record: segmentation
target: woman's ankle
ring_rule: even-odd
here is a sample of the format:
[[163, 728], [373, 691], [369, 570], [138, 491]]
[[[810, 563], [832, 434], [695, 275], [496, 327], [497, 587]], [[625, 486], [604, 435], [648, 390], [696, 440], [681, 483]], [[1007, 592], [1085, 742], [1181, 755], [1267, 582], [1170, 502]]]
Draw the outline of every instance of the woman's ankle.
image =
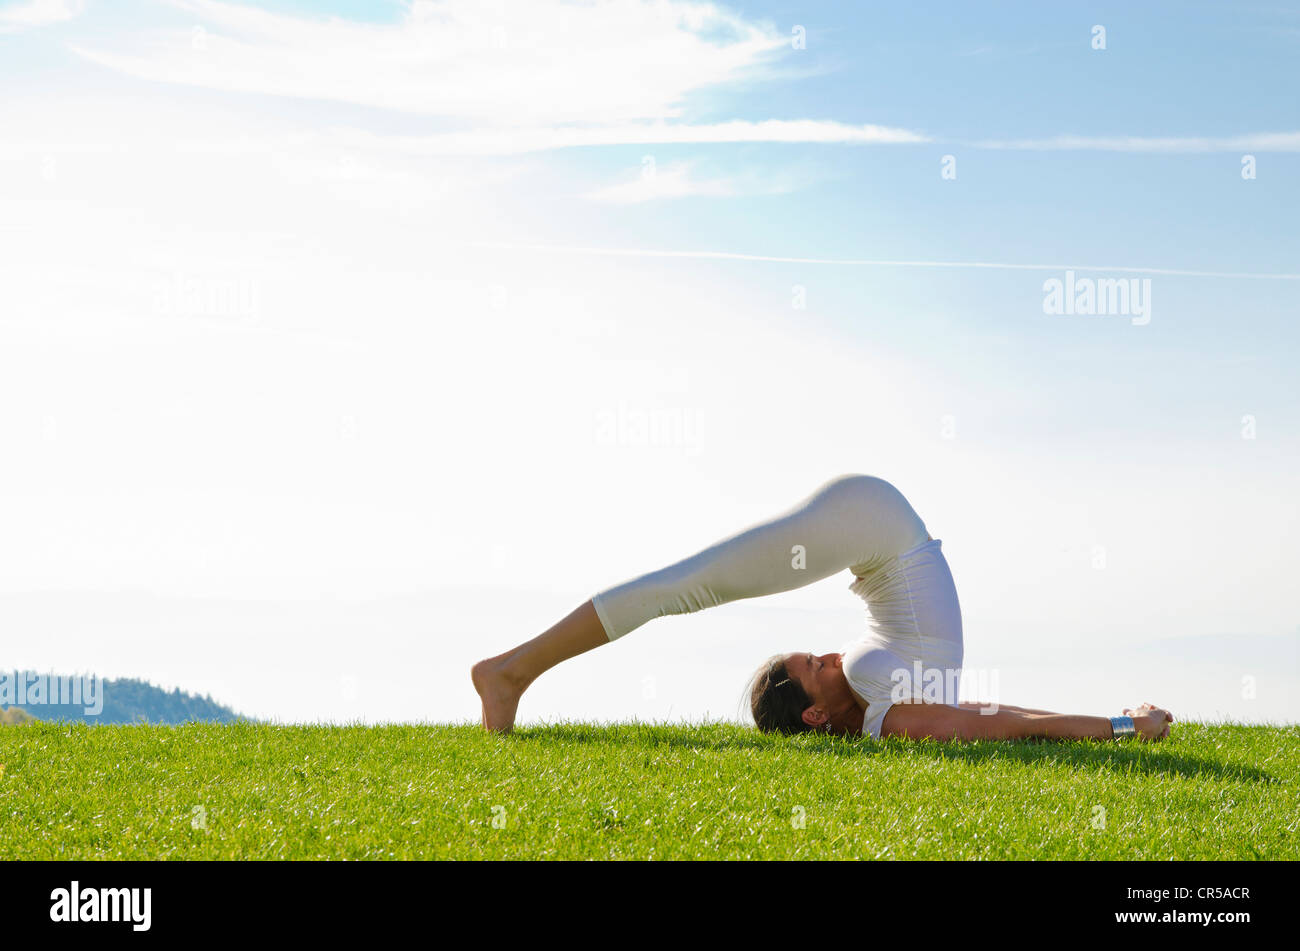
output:
[[495, 674], [521, 693], [536, 679], [538, 674], [528, 670], [525, 657], [520, 657], [520, 649], [517, 648], [492, 660]]

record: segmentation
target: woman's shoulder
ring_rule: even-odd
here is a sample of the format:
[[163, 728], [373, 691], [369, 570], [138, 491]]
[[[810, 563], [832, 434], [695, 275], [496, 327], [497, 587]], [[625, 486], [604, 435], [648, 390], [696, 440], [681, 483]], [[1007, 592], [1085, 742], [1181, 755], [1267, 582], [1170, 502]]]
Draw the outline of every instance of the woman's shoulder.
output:
[[842, 651], [841, 666], [849, 687], [867, 704], [861, 734], [880, 739], [883, 719], [894, 702], [894, 685], [910, 675], [906, 662], [883, 642], [868, 637], [844, 646]]

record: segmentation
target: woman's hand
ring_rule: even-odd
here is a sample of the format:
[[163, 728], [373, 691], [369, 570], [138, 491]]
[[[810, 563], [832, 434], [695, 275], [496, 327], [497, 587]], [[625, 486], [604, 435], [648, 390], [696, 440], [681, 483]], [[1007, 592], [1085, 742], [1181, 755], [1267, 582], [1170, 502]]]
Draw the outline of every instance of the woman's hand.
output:
[[1135, 709], [1126, 708], [1122, 711], [1124, 715], [1129, 716], [1133, 719], [1135, 729], [1142, 741], [1147, 742], [1160, 740], [1168, 737], [1170, 732], [1169, 724], [1173, 722], [1172, 714], [1147, 702]]

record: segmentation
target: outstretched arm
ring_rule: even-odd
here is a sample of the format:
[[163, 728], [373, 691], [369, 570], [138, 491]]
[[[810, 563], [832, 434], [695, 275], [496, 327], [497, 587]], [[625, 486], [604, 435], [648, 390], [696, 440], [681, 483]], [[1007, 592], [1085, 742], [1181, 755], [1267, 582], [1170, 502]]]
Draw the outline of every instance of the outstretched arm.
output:
[[971, 701], [966, 702], [961, 702], [957, 705], [964, 709], [972, 709], [976, 710], [991, 709], [995, 709], [1010, 710], [1022, 713], [1033, 714], [1051, 714], [1054, 712], [1003, 704], [993, 704]]
[[[927, 737], [942, 741], [958, 740], [1046, 738], [1055, 739], [1111, 739], [1113, 735], [1109, 717], [1025, 711], [1000, 705], [994, 713], [983, 713], [974, 706], [951, 707], [947, 705], [906, 701], [893, 704], [882, 721], [881, 736]], [[1123, 711], [1133, 718], [1135, 728], [1142, 741], [1156, 741], [1168, 736], [1173, 717], [1168, 711], [1145, 703], [1140, 708]]]

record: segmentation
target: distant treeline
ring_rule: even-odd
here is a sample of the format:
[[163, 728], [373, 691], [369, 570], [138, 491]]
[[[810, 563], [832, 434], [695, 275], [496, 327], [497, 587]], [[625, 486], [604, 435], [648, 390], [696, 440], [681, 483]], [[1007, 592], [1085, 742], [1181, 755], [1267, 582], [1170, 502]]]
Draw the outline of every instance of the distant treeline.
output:
[[[48, 690], [41, 702], [13, 702], [21, 699], [14, 687], [15, 677], [26, 677], [29, 683], [38, 676], [48, 679], [58, 675], [40, 674], [30, 671], [0, 671], [0, 678], [8, 682], [0, 692], [0, 725], [24, 722], [23, 713], [41, 721], [79, 721], [91, 724], [177, 724], [195, 721], [221, 723], [249, 720], [207, 696], [198, 696], [175, 689], [169, 691], [135, 678], [98, 681], [102, 703], [51, 703]], [[86, 709], [99, 706], [98, 712]], [[79, 675], [76, 679], [84, 681], [88, 679]]]

